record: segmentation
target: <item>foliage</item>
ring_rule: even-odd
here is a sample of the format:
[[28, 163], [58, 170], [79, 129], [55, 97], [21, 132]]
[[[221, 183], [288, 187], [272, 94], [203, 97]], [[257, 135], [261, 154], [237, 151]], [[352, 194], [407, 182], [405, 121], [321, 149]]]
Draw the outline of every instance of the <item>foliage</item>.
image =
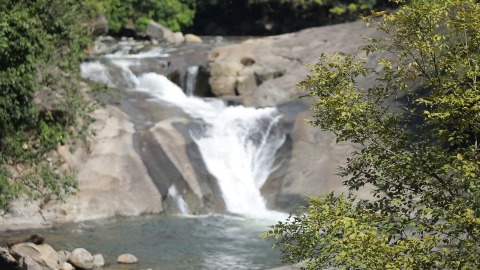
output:
[[[8, 202], [23, 195], [33, 199], [46, 198], [60, 198], [75, 188], [76, 183], [71, 175], [67, 175], [58, 170], [59, 163], [54, 159], [46, 160], [59, 143], [66, 143], [68, 138], [74, 135], [85, 134], [89, 122], [88, 114], [92, 107], [91, 103], [85, 100], [85, 94], [80, 89], [78, 78], [79, 72], [79, 62], [83, 57], [90, 40], [84, 24], [87, 19], [83, 2], [74, 0], [61, 1], [39, 0], [5, 0], [0, 2], [0, 177], [0, 209], [8, 211]], [[42, 104], [35, 104], [34, 98], [40, 98]]]
[[195, 14], [195, 0], [128, 0], [124, 1], [118, 0], [101, 0], [99, 5], [97, 2], [97, 8], [101, 13], [103, 9], [108, 18], [109, 26], [112, 31], [117, 32], [124, 28], [143, 30], [150, 19], [158, 22], [169, 28], [173, 31], [179, 31], [184, 27], [189, 26], [193, 23], [193, 19]]
[[[306, 269], [321, 269], [325, 266], [346, 269], [476, 269], [480, 264], [480, 187], [480, 86], [478, 78], [480, 74], [480, 4], [472, 0], [413, 0], [396, 13], [376, 12], [366, 20], [369, 24], [387, 34], [385, 38], [371, 40], [358, 54], [343, 56], [321, 56], [319, 62], [310, 68], [312, 73], [299, 86], [308, 91], [306, 97], [317, 98], [313, 106], [314, 118], [310, 123], [323, 129], [334, 132], [338, 141], [350, 141], [362, 146], [360, 151], [356, 151], [340, 171], [340, 175], [348, 177], [345, 183], [353, 192], [365, 186], [371, 188], [375, 199], [367, 201], [350, 196], [336, 198], [331, 195], [318, 199], [310, 199], [309, 214], [292, 217], [287, 223], [280, 223], [264, 236], [277, 239], [277, 244], [283, 247], [283, 259], [287, 262], [309, 261]], [[361, 88], [357, 80], [373, 74], [376, 78], [374, 86]], [[362, 55], [372, 56], [370, 60], [379, 58], [377, 67], [372, 67]]]
[[[212, 34], [205, 29], [216, 30], [216, 34], [258, 34], [262, 35], [267, 34], [275, 34], [296, 31], [304, 28], [348, 21], [357, 19], [361, 13], [365, 13], [372, 8], [381, 10], [393, 5], [387, 5], [388, 0], [225, 0], [221, 1], [215, 0], [198, 0], [196, 14], [193, 29], [198, 33]], [[211, 28], [216, 25], [221, 30]]]

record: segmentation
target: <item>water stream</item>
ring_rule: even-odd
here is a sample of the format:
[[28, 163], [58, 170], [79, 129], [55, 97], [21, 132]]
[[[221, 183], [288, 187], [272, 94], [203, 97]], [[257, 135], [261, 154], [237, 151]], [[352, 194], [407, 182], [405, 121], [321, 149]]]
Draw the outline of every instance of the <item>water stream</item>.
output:
[[[34, 231], [46, 237], [46, 241], [57, 250], [72, 250], [79, 247], [87, 249], [93, 254], [100, 253], [104, 256], [106, 263], [105, 270], [140, 270], [144, 269], [161, 270], [263, 270], [279, 266], [279, 252], [270, 248], [268, 242], [259, 238], [259, 233], [266, 229], [266, 222], [237, 216], [213, 215], [192, 217], [170, 216], [157, 216], [141, 217], [119, 220], [89, 222], [64, 226], [44, 231]], [[138, 258], [138, 265], [116, 265], [117, 256], [124, 253], [132, 253]], [[23, 232], [5, 232], [0, 234], [0, 246], [5, 246], [3, 239], [10, 238], [26, 238], [30, 234]]]
[[[170, 106], [177, 106], [192, 117], [200, 120], [205, 123], [203, 131], [190, 134], [198, 146], [203, 159], [209, 171], [217, 180], [228, 211], [232, 213], [255, 217], [275, 216], [279, 214], [268, 210], [261, 194], [260, 189], [269, 175], [274, 169], [275, 153], [285, 141], [285, 136], [277, 125], [281, 116], [275, 108], [256, 108], [240, 106], [227, 106], [224, 101], [212, 98], [206, 99], [189, 95], [161, 74], [149, 72], [137, 76], [129, 69], [133, 65], [139, 65], [138, 61], [127, 59], [118, 59], [112, 60], [113, 64], [122, 70], [123, 79], [132, 91], [144, 92], [150, 95], [157, 101], [166, 103]], [[82, 75], [88, 78], [105, 82], [111, 85], [116, 83], [108, 73], [108, 69], [98, 62], [82, 64]], [[194, 93], [190, 88], [196, 79], [195, 75], [198, 71], [198, 66], [188, 67], [187, 74], [187, 92]], [[177, 193], [176, 199], [183, 199]]]
[[[241, 106], [228, 106], [223, 100], [211, 98], [201, 98], [193, 96], [199, 66], [192, 66], [187, 69], [185, 91], [162, 75], [153, 72], [133, 73], [132, 68], [142, 65], [142, 57], [160, 57], [167, 52], [158, 48], [138, 55], [128, 55], [125, 50], [104, 57], [109, 61], [95, 61], [82, 64], [82, 76], [91, 80], [103, 82], [130, 92], [148, 94], [150, 101], [162, 103], [165, 107], [177, 107], [197, 121], [203, 123], [200, 130], [190, 131], [190, 136], [197, 145], [206, 167], [218, 182], [229, 215], [189, 216], [190, 210], [177, 186], [171, 185], [168, 190], [168, 197], [174, 200], [180, 216], [139, 218], [106, 224], [95, 224], [90, 228], [75, 229], [66, 237], [56, 237], [56, 232], [45, 232], [55, 244], [61, 247], [70, 248], [71, 243], [88, 248], [92, 248], [109, 256], [124, 252], [138, 253], [141, 263], [135, 269], [145, 268], [158, 269], [265, 269], [279, 265], [278, 252], [270, 250], [268, 243], [258, 237], [259, 233], [268, 229], [267, 226], [285, 217], [284, 213], [269, 211], [259, 190], [275, 167], [275, 154], [286, 139], [278, 125], [281, 115], [276, 108], [252, 108]], [[57, 234], [65, 236], [65, 231]]]

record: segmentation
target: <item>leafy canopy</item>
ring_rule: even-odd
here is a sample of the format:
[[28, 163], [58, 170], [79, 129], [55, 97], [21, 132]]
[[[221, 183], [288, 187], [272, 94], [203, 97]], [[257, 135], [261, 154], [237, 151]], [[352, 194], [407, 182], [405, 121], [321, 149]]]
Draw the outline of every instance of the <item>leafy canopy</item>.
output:
[[[2, 0], [0, 4], [0, 210], [7, 210], [10, 201], [23, 195], [33, 199], [50, 199], [59, 198], [73, 190], [76, 184], [74, 177], [59, 170], [57, 161], [54, 157], [47, 161], [51, 151], [59, 144], [65, 144], [69, 136], [84, 133], [89, 122], [88, 113], [92, 107], [85, 97], [79, 86], [79, 63], [90, 41], [88, 33], [83, 26], [86, 22], [83, 1], [69, 0]], [[34, 103], [35, 98], [40, 98], [41, 102]]]
[[108, 19], [109, 27], [112, 31], [117, 32], [124, 28], [144, 30], [147, 24], [151, 19], [164, 25], [174, 31], [179, 31], [183, 28], [192, 25], [195, 12], [196, 0], [124, 0], [101, 0], [97, 1], [93, 0], [89, 0], [88, 5], [100, 13], [105, 13]]
[[[320, 198], [311, 198], [307, 213], [292, 217], [285, 223], [279, 223], [263, 236], [276, 239], [276, 244], [283, 247], [283, 261], [289, 263], [307, 261], [306, 269], [323, 269], [330, 267], [345, 269], [477, 269], [480, 263], [480, 132], [480, 4], [473, 0], [411, 0], [401, 9], [393, 13], [375, 12], [365, 19], [370, 27], [374, 27], [386, 34], [384, 38], [372, 39], [356, 54], [344, 56], [336, 55], [322, 55], [318, 63], [311, 67], [311, 74], [299, 86], [307, 91], [306, 97], [316, 99], [313, 105], [314, 117], [310, 124], [335, 133], [338, 141], [351, 141], [361, 146], [340, 170], [340, 175], [347, 177], [345, 183], [352, 192], [366, 186], [372, 189], [375, 200], [362, 200], [352, 195], [336, 197], [330, 194]], [[375, 84], [369, 87], [360, 87], [359, 80], [375, 75]], [[377, 66], [368, 64], [378, 58]]]

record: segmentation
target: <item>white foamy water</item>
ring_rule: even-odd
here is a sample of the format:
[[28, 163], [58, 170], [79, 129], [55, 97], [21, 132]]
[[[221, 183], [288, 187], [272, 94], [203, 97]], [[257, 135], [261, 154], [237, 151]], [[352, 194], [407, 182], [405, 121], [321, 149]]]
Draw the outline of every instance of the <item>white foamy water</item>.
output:
[[194, 93], [195, 88], [197, 80], [198, 70], [199, 72], [199, 66], [191, 66], [189, 67], [188, 67], [186, 75], [187, 76], [186, 81], [186, 87], [185, 92], [187, 96], [192, 96]]
[[[217, 178], [227, 208], [229, 212], [260, 218], [273, 218], [284, 217], [283, 212], [282, 214], [268, 210], [260, 193], [260, 189], [274, 169], [275, 156], [276, 152], [285, 141], [285, 136], [277, 125], [280, 115], [275, 108], [263, 108], [259, 109], [241, 106], [228, 106], [222, 101], [218, 99], [203, 99], [192, 96], [188, 96], [176, 85], [163, 76], [155, 73], [146, 73], [137, 78], [127, 67], [133, 62], [126, 60], [119, 61], [115, 60], [114, 63], [120, 67], [135, 86], [136, 91], [148, 92], [157, 100], [182, 109], [194, 118], [202, 120], [205, 124], [205, 128], [201, 134], [192, 134], [192, 138], [196, 142], [206, 165], [210, 173]], [[169, 192], [181, 199], [176, 189]]]
[[93, 61], [95, 62], [87, 62], [81, 63], [80, 68], [81, 66], [81, 76], [95, 82], [101, 82], [106, 84], [111, 87], [115, 85], [110, 77], [107, 67], [98, 61]]
[[176, 203], [177, 209], [178, 207], [179, 214], [186, 215], [188, 215], [190, 212], [189, 208], [187, 204], [181, 195], [178, 191], [175, 185], [176, 184], [172, 184], [168, 190], [168, 196], [172, 197], [172, 198]]

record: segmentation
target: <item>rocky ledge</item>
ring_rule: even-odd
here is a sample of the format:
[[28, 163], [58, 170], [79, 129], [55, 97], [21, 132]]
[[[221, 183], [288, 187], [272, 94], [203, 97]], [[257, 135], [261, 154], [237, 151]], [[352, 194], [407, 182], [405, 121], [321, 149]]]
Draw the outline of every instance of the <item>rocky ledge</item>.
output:
[[[66, 166], [78, 172], [79, 192], [60, 205], [53, 202], [46, 204], [34, 203], [27, 207], [24, 202], [17, 202], [11, 214], [0, 216], [0, 230], [47, 226], [53, 223], [78, 221], [116, 216], [130, 216], [168, 212], [172, 195], [169, 189], [175, 184], [193, 213], [220, 212], [225, 210], [215, 182], [205, 169], [198, 152], [187, 131], [195, 122], [182, 116], [159, 120], [137, 131], [134, 119], [140, 115], [162, 113], [165, 109], [146, 102], [143, 107], [152, 106], [145, 110], [138, 108], [129, 112], [140, 112], [129, 115], [117, 107], [109, 106], [94, 112], [96, 136], [89, 153], [79, 148], [72, 153], [66, 147], [60, 147], [57, 152], [66, 160]], [[296, 86], [309, 73], [304, 64], [313, 64], [321, 53], [352, 53], [363, 43], [363, 39], [377, 35], [376, 31], [365, 27], [364, 22], [358, 22], [308, 29], [296, 33], [251, 40], [238, 44], [217, 47], [209, 53], [210, 85], [214, 94], [220, 98], [253, 106], [276, 106], [283, 115], [280, 124], [286, 135], [285, 143], [277, 153], [277, 170], [272, 173], [261, 190], [270, 208], [290, 212], [303, 202], [306, 195], [317, 195], [332, 191], [343, 191], [342, 179], [336, 174], [338, 168], [356, 147], [351, 143], [337, 144], [331, 134], [305, 124], [305, 119], [310, 117], [308, 100], [297, 100], [302, 93]], [[153, 163], [152, 155], [158, 157]]]

